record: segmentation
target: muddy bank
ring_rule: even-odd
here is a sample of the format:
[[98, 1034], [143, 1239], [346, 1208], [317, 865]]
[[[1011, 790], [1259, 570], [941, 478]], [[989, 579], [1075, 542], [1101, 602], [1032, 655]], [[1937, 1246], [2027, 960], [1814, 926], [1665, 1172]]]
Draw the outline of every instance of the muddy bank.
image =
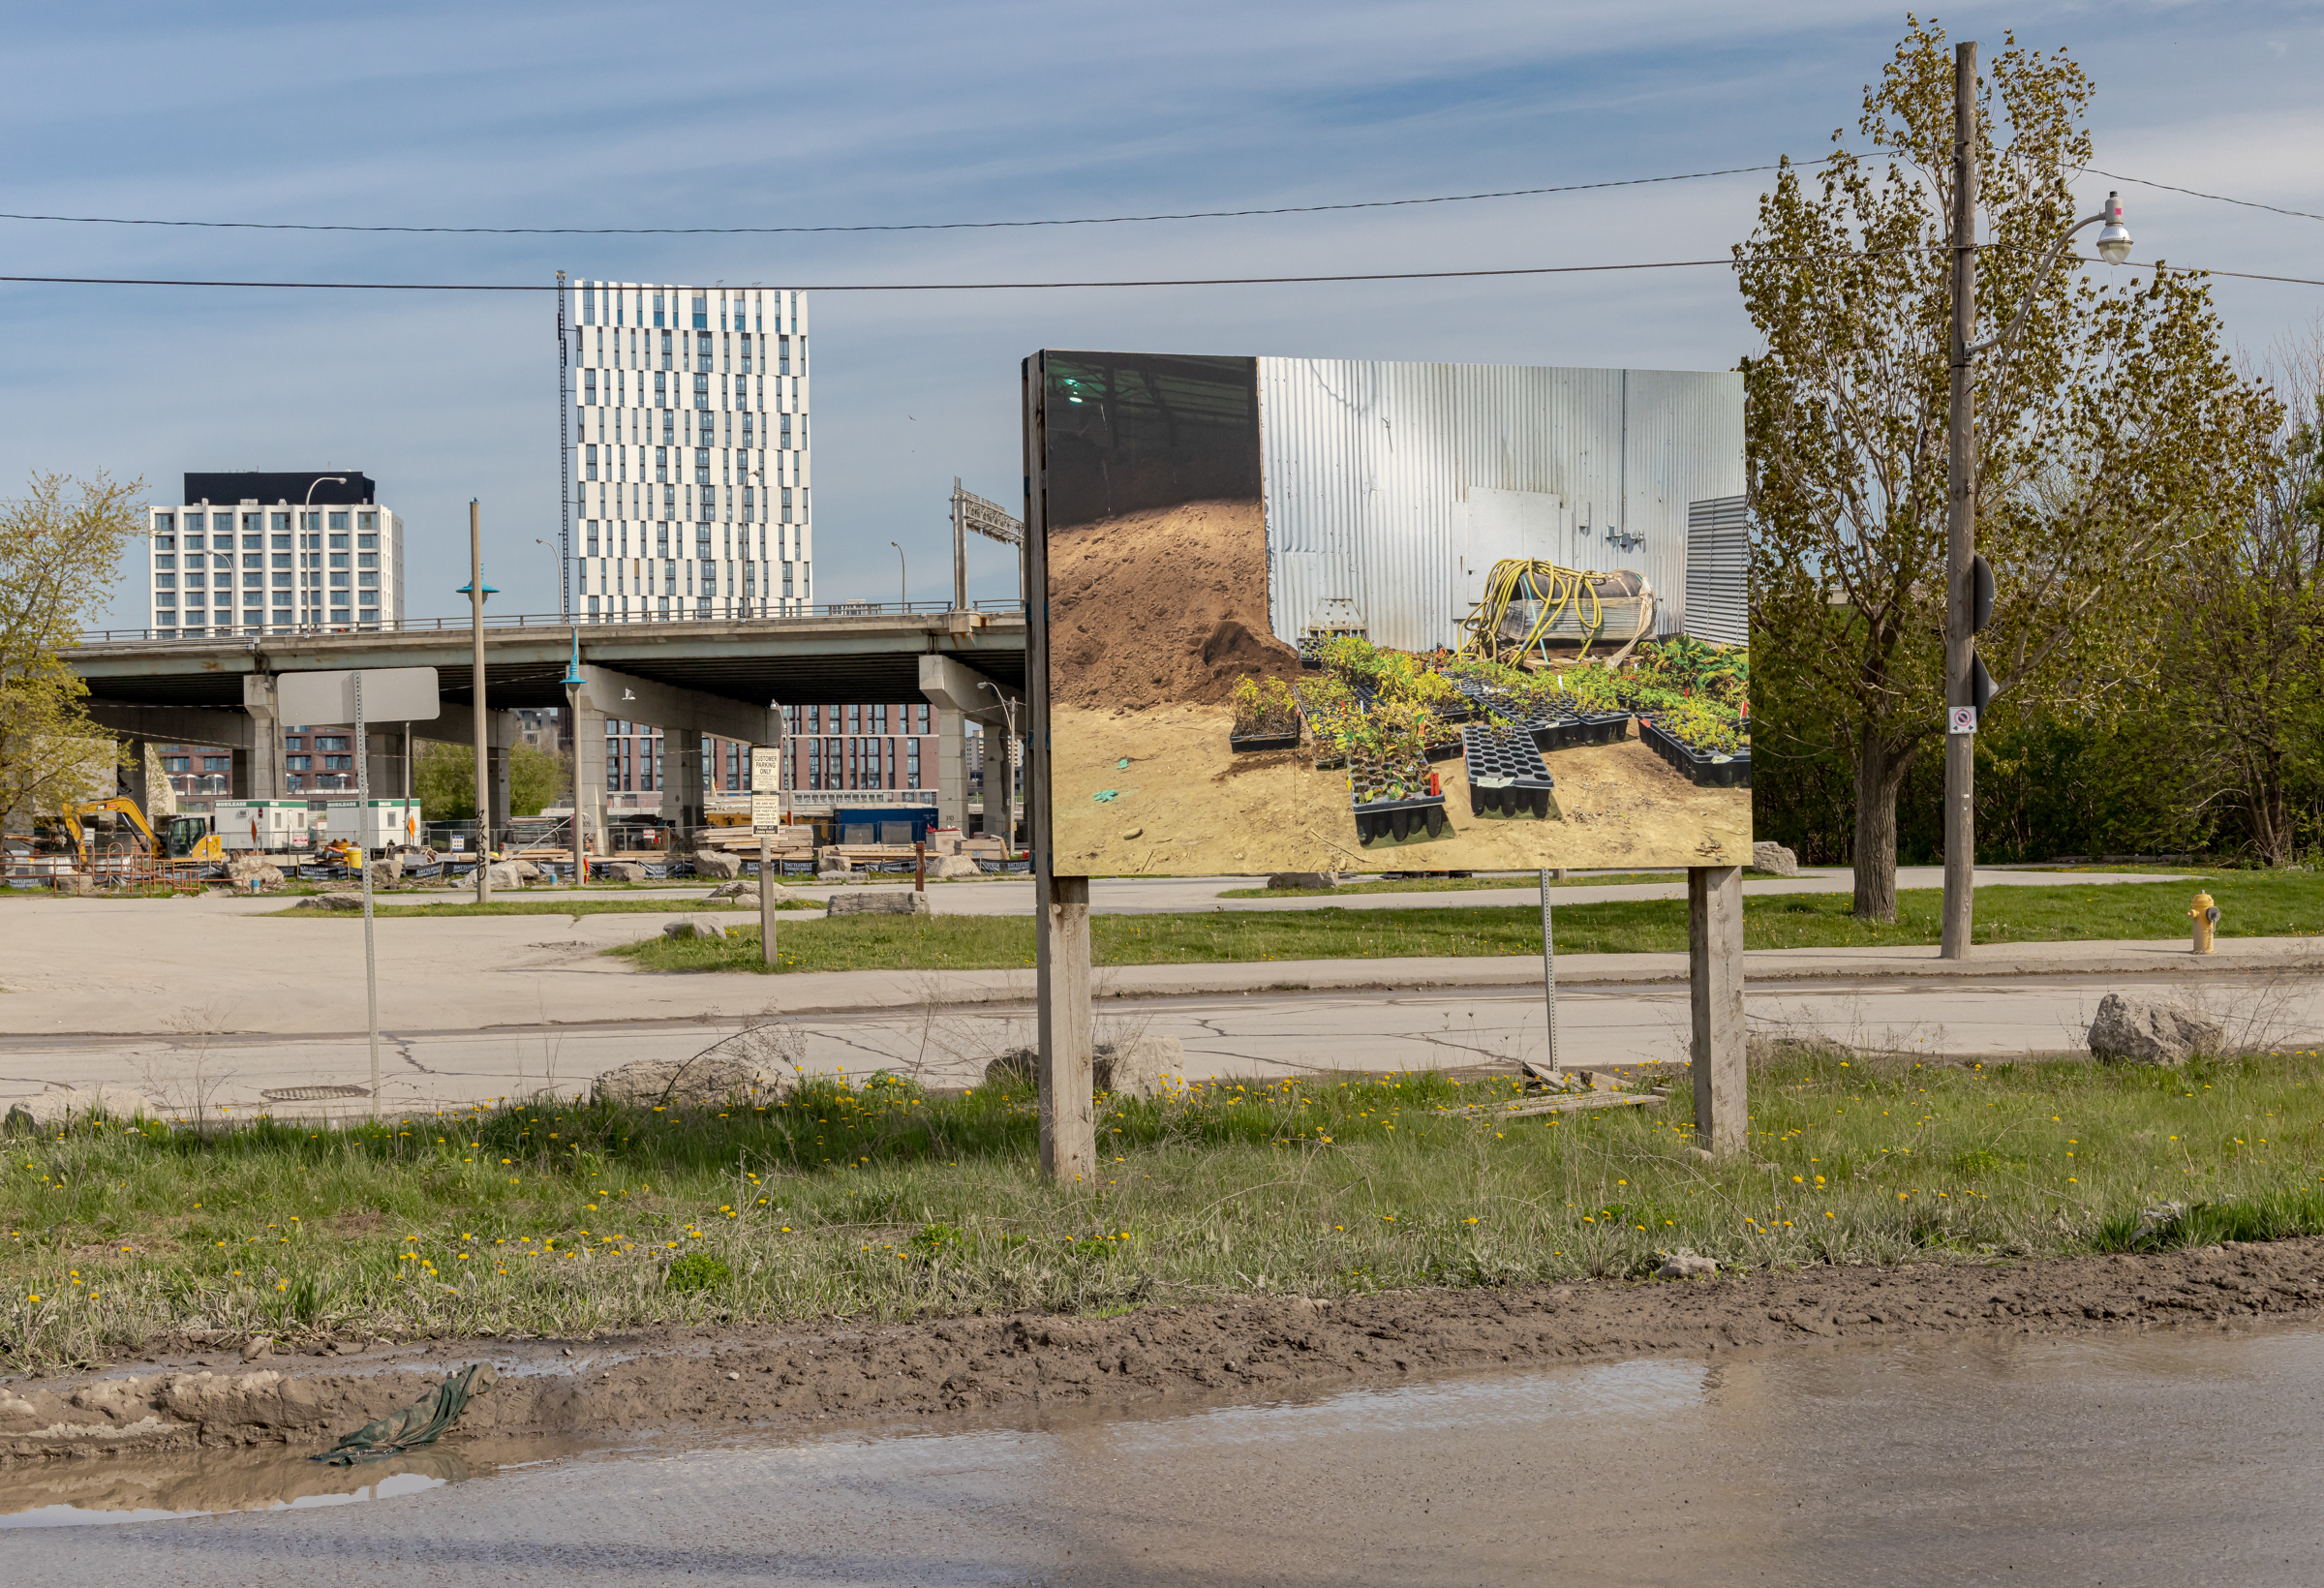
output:
[[2006, 1267], [1834, 1267], [1669, 1283], [1597, 1282], [1579, 1285], [1393, 1293], [1321, 1302], [1282, 1298], [1147, 1309], [1111, 1320], [1041, 1315], [967, 1318], [877, 1328], [659, 1329], [583, 1342], [484, 1340], [377, 1348], [345, 1357], [282, 1359], [245, 1368], [231, 1352], [204, 1366], [0, 1382], [0, 1458], [271, 1443], [309, 1448], [415, 1399], [450, 1363], [489, 1359], [505, 1376], [465, 1417], [460, 1437], [587, 1434], [691, 1425], [810, 1423], [853, 1417], [1247, 1398], [1380, 1384], [1464, 1370], [1977, 1330], [2034, 1334], [2324, 1315], [2324, 1237], [2155, 1255], [2064, 1259]]

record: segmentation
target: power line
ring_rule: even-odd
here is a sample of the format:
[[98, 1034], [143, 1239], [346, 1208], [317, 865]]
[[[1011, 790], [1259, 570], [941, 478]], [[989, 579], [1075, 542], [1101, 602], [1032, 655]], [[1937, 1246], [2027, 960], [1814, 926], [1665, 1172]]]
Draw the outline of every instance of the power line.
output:
[[[2097, 168], [2085, 166], [2079, 168], [2112, 179], [2244, 207], [2248, 207], [2291, 217], [2324, 221], [2324, 215], [2291, 209], [2257, 201], [2242, 199], [2185, 187], [2114, 173]], [[2260, 279], [2290, 279], [2286, 278], [2255, 278]]]
[[[1686, 181], [1778, 169], [1770, 164], [1666, 175], [1534, 188], [1380, 200], [1227, 210], [1030, 220], [809, 226], [669, 228], [560, 228], [394, 226], [161, 219], [0, 212], [0, 220], [162, 228], [373, 233], [480, 235], [766, 235], [927, 231], [1073, 227], [1301, 214], [1428, 205], [1582, 192]], [[1829, 156], [1793, 165], [1819, 164]]]
[[[1227, 278], [931, 283], [798, 284], [790, 290], [822, 292], [961, 291], [1297, 284], [1503, 277], [1732, 265], [1731, 258], [1698, 260], [1538, 267]], [[0, 275], [0, 282], [92, 285], [306, 290], [416, 291], [547, 292], [559, 290], [552, 285], [517, 284], [320, 282], [312, 281], [252, 281]]]
[[[1252, 277], [977, 282], [798, 284], [788, 290], [820, 292], [915, 292], [1086, 290], [1348, 283], [1525, 277], [1728, 266], [1737, 262], [1731, 255], [1711, 259], [1453, 270], [1317, 274]], [[561, 289], [548, 284], [406, 283], [77, 277], [0, 274], [0, 283], [171, 287], [213, 289], [446, 292], [555, 292]], [[2324, 280], [2200, 267], [2125, 263], [2123, 269], [2154, 269], [2260, 281], [2324, 287]], [[1942, 251], [1943, 244], [1929, 244], [1877, 251], [1840, 251], [1819, 256], [1790, 257], [1784, 262], [1807, 262], [1812, 260], [1868, 258], [1881, 254]]]

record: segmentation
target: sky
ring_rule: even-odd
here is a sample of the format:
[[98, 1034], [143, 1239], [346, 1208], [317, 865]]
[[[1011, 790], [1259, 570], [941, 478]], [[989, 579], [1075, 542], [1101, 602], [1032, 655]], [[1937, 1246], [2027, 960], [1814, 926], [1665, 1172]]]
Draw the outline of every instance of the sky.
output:
[[[1820, 155], [1905, 28], [1902, 9], [1845, 0], [1435, 4], [1046, 4], [458, 6], [411, 0], [392, 9], [263, 4], [28, 8], [11, 18], [12, 93], [0, 101], [0, 210], [126, 218], [453, 227], [846, 226], [1037, 219], [1344, 202], [1660, 176]], [[551, 294], [315, 291], [0, 284], [0, 496], [37, 471], [143, 478], [152, 501], [174, 502], [187, 470], [362, 468], [405, 521], [408, 617], [463, 611], [468, 500], [479, 500], [498, 611], [556, 611], [557, 359]], [[1483, 280], [1128, 290], [817, 293], [810, 298], [817, 598], [947, 596], [952, 479], [1014, 507], [1022, 501], [1018, 367], [1038, 347], [1671, 368], [1729, 368], [1755, 345], [1728, 271], [1715, 268]], [[775, 287], [1434, 270], [1717, 258], [1748, 234], [1765, 173], [1575, 194], [1306, 215], [1070, 228], [697, 237], [374, 235], [0, 221], [0, 274], [513, 284], [573, 276]], [[2324, 4], [2083, 3], [1940, 10], [1951, 37], [2067, 47], [2095, 80], [2095, 165], [2120, 174], [2324, 214]], [[2120, 184], [2142, 259], [2324, 279], [2324, 224], [2091, 176], [2088, 209]], [[2317, 323], [2324, 288], [2221, 279], [2215, 290], [2232, 338], [2253, 356]], [[1016, 595], [1012, 554], [972, 539], [971, 596]], [[141, 625], [145, 607], [127, 572], [107, 623]]]

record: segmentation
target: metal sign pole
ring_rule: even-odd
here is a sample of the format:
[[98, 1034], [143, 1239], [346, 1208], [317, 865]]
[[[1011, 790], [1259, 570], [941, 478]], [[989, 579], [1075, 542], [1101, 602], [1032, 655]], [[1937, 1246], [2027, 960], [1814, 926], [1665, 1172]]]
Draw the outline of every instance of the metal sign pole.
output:
[[1544, 941], [1544, 982], [1547, 1039], [1547, 1066], [1554, 1072], [1559, 1066], [1557, 1012], [1556, 1008], [1550, 871], [1544, 869], [1538, 871], [1542, 933]]
[[363, 705], [361, 671], [356, 671], [352, 679], [358, 800], [355, 814], [357, 863], [361, 870], [361, 881], [370, 1077], [371, 1114], [378, 1117], [381, 1078], [372, 884], [367, 828], [369, 805], [367, 728]]

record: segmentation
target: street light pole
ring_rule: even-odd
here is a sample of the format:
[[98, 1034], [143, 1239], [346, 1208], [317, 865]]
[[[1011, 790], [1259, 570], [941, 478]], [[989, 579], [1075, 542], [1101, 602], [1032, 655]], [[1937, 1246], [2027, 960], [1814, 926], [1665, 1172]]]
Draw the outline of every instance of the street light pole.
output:
[[2133, 246], [2118, 193], [2109, 193], [2105, 208], [2064, 229], [2027, 282], [2020, 304], [2005, 328], [1982, 339], [1975, 337], [1977, 270], [1975, 229], [1979, 176], [1978, 131], [1975, 116], [1976, 43], [1967, 41], [1956, 47], [1951, 347], [1950, 353], [1947, 571], [1944, 663], [1946, 716], [1943, 838], [1945, 859], [1941, 958], [1968, 959], [1972, 936], [1974, 870], [1973, 754], [1979, 717], [1994, 687], [1975, 650], [1975, 635], [1990, 617], [1995, 597], [1994, 578], [1975, 549], [1976, 458], [1973, 374], [1976, 354], [2011, 346], [2026, 323], [2043, 284], [2080, 231], [2097, 225], [2096, 254], [2111, 267], [2125, 263]]
[[[1975, 459], [1973, 375], [1976, 270], [1976, 209], [1979, 169], [1975, 88], [1978, 45], [1972, 40], [1956, 46], [1949, 435], [1944, 675], [1947, 711], [1943, 817], [1944, 893], [1940, 957], [1957, 961], [1968, 957], [1972, 926], [1974, 847], [1973, 790], [1975, 739], [1971, 679], [1973, 640], [1971, 620], [1974, 554]], [[1963, 706], [1972, 709], [1965, 725], [1959, 714]]]
[[899, 543], [892, 540], [890, 545], [899, 552], [900, 571], [900, 612], [908, 612], [908, 576], [906, 572], [904, 555]]
[[[306, 528], [305, 519], [311, 516], [312, 499], [316, 486], [327, 480], [339, 483], [347, 483], [347, 476], [316, 476], [310, 483], [302, 508], [298, 530], [302, 551], [300, 565], [303, 580], [306, 567], [303, 550]], [[322, 573], [318, 570], [316, 577], [318, 582], [315, 592], [315, 599], [319, 614], [323, 608]], [[324, 560], [320, 554], [314, 566], [320, 571], [324, 565]], [[319, 548], [324, 543], [319, 534], [316, 541]], [[301, 593], [303, 606], [305, 593], [303, 589]], [[321, 626], [320, 621], [316, 626]]]
[[471, 577], [469, 593], [472, 606], [472, 700], [478, 850], [474, 876], [476, 902], [488, 902], [490, 896], [490, 782], [485, 647], [483, 614], [486, 591], [481, 572], [480, 511], [475, 498], [471, 501]]

